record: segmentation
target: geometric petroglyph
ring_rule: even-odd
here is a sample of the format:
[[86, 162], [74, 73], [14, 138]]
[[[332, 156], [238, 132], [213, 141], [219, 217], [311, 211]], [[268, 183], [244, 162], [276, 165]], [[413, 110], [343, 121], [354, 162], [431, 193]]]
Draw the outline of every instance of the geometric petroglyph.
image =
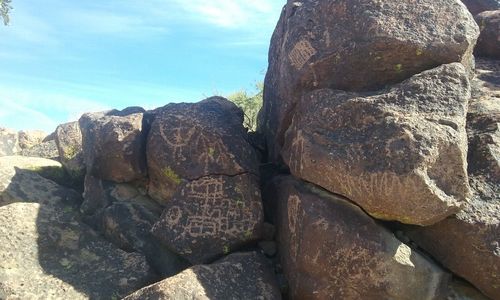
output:
[[292, 50], [289, 54], [289, 58], [292, 64], [296, 69], [300, 70], [306, 63], [311, 57], [317, 53], [316, 49], [313, 48], [309, 41], [305, 40], [302, 40], [296, 44]]
[[194, 133], [195, 133], [196, 129], [195, 127], [190, 127], [180, 126], [173, 128], [168, 128], [168, 134], [165, 133], [163, 126], [160, 126], [160, 134], [163, 139], [169, 146], [173, 148], [173, 155], [174, 159], [184, 161], [187, 159], [183, 153], [184, 147], [188, 146]]
[[[186, 207], [192, 207], [188, 212], [186, 208], [182, 211], [177, 205], [169, 209], [167, 223], [172, 228], [182, 227], [183, 231], [182, 235], [197, 238], [218, 237], [222, 236], [229, 237], [241, 237], [242, 233], [252, 231], [255, 226], [255, 221], [252, 217], [252, 211], [243, 199], [238, 199], [234, 200], [227, 196], [224, 191], [224, 180], [221, 178], [206, 178], [188, 184], [183, 191]], [[186, 213], [185, 218], [182, 218], [182, 213]], [[180, 221], [185, 224], [179, 224]]]

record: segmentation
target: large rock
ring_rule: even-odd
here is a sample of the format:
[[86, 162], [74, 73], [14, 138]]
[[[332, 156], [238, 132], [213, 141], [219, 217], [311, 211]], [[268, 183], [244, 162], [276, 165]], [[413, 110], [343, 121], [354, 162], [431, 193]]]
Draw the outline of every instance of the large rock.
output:
[[281, 299], [280, 292], [272, 270], [264, 258], [260, 255], [256, 253], [240, 253], [233, 254], [211, 265], [201, 265], [195, 266], [175, 276], [155, 284], [142, 289], [123, 299], [126, 300], [159, 299], [161, 300], [176, 299], [190, 299], [194, 300], [217, 299], [252, 299], [275, 300]]
[[492, 11], [487, 11], [483, 12], [476, 16], [476, 20], [479, 25], [481, 29], [481, 33], [475, 50], [475, 54], [482, 57], [489, 57], [493, 58], [500, 59], [500, 7], [498, 10]]
[[57, 147], [61, 163], [70, 175], [75, 178], [82, 178], [85, 174], [85, 165], [83, 157], [82, 144], [82, 136], [78, 122], [72, 122], [68, 123], [62, 124], [56, 128], [55, 135], [55, 140]]
[[47, 136], [48, 135], [44, 132], [39, 130], [31, 130], [27, 131], [19, 131], [18, 133], [19, 145], [21, 149], [29, 149], [33, 147], [42, 143], [43, 141]]
[[[458, 214], [430, 227], [420, 228], [414, 228], [409, 231], [410, 236], [422, 247], [453, 272], [469, 281], [492, 299], [500, 299], [500, 127], [500, 62], [490, 64], [479, 62], [479, 67], [488, 69], [479, 70], [477, 82], [473, 85], [481, 90], [474, 92], [479, 97], [472, 102], [468, 118], [469, 150], [469, 169], [470, 183], [474, 193], [470, 203]], [[481, 77], [488, 73], [491, 77]], [[496, 72], [496, 81], [494, 76], [490, 74]]]
[[467, 65], [471, 65], [473, 48], [479, 33], [478, 26], [463, 4], [458, 0], [434, 0], [410, 1], [390, 0], [380, 1], [376, 0], [302, 1], [288, 0], [273, 36], [269, 53], [269, 68], [265, 79], [264, 98], [264, 106], [260, 116], [259, 131], [265, 132], [272, 159], [276, 159], [283, 142], [283, 137], [290, 123], [296, 105], [303, 93], [320, 88], [327, 88], [351, 91], [377, 90], [388, 84], [396, 83], [422, 71], [447, 63], [462, 62]]
[[53, 166], [55, 162], [42, 159], [18, 157], [1, 157], [0, 162], [0, 258], [0, 299], [110, 299], [122, 297], [150, 283], [155, 279], [152, 271], [142, 256], [134, 253], [129, 253], [119, 250], [100, 237], [79, 219], [77, 209], [81, 197], [75, 192], [61, 187], [49, 180], [43, 178], [29, 170], [34, 167]]
[[184, 103], [176, 104], [170, 104], [157, 110], [148, 139], [147, 150], [148, 169], [150, 178], [149, 194], [160, 203], [165, 203], [171, 198], [179, 184], [184, 180], [192, 180], [211, 175], [225, 175], [232, 176], [249, 172], [258, 175], [258, 158], [256, 152], [248, 142], [246, 130], [243, 126], [243, 112], [234, 104], [223, 98], [215, 97], [193, 104]]
[[154, 225], [152, 231], [155, 236], [171, 249], [185, 257], [193, 264], [208, 263], [221, 256], [227, 254], [244, 245], [257, 241], [261, 237], [264, 218], [258, 179], [254, 175], [246, 174], [235, 176], [209, 176], [183, 184], [168, 202], [159, 222]]
[[144, 178], [146, 174], [146, 158], [145, 153], [146, 139], [149, 127], [148, 120], [145, 116], [143, 108], [132, 107], [121, 111], [114, 110], [105, 112], [84, 114], [79, 121], [83, 139], [83, 155], [88, 174], [102, 179], [120, 183], [125, 182], [130, 182]]
[[52, 141], [42, 142], [41, 143], [31, 146], [33, 147], [22, 149], [19, 154], [23, 156], [34, 157], [38, 157], [56, 160], [59, 160], [59, 153], [55, 141], [51, 140]]
[[448, 282], [448, 275], [409, 247], [401, 242], [391, 233], [367, 215], [362, 210], [345, 199], [328, 193], [320, 189], [287, 176], [274, 179], [269, 187], [270, 194], [267, 195], [277, 203], [277, 220], [279, 251], [284, 272], [289, 282], [289, 299], [424, 299], [441, 299]]
[[18, 154], [21, 150], [20, 146], [19, 145], [19, 141], [17, 132], [4, 128], [0, 128], [0, 156], [5, 156], [14, 155]]
[[500, 9], [500, 0], [462, 0], [462, 1], [467, 7], [474, 16], [482, 12], [487, 11]]
[[462, 65], [456, 63], [442, 66], [422, 73], [390, 89], [374, 93], [353, 93], [331, 90], [317, 90], [305, 95], [298, 107], [291, 126], [286, 135], [283, 157], [294, 175], [319, 185], [332, 192], [345, 196], [361, 206], [366, 211], [377, 219], [394, 220], [409, 224], [426, 225], [433, 224], [459, 211], [470, 195], [466, 170], [467, 138], [465, 128], [467, 106], [471, 93], [467, 75]]

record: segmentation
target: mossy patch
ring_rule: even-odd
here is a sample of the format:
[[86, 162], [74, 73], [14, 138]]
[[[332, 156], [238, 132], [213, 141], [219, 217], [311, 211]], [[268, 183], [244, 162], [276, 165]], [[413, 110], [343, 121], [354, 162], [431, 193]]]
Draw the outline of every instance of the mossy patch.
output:
[[176, 174], [174, 170], [173, 170], [169, 167], [167, 167], [163, 169], [163, 175], [166, 177], [175, 184], [178, 185], [182, 182], [182, 181], [181, 177], [177, 174]]
[[398, 73], [401, 73], [403, 70], [403, 65], [401, 64], [397, 64], [394, 66], [394, 70]]

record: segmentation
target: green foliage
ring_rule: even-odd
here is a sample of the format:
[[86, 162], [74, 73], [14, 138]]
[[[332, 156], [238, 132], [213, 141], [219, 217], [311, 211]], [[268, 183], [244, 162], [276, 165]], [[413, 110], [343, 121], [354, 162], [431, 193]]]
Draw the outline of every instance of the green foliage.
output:
[[243, 110], [244, 114], [244, 126], [251, 131], [255, 131], [257, 126], [257, 116], [262, 106], [263, 102], [263, 91], [264, 83], [260, 82], [256, 84], [254, 92], [249, 92], [246, 90], [241, 90], [232, 94], [227, 97], [230, 101], [234, 103]]
[[12, 8], [11, 4], [11, 0], [0, 0], [0, 15], [3, 20], [4, 24], [4, 25], [8, 25], [10, 20], [9, 16], [9, 12]]

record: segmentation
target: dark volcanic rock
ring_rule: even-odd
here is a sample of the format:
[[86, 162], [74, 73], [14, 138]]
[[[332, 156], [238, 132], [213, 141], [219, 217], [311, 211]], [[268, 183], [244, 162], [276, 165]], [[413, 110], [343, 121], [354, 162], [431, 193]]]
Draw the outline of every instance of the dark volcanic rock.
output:
[[211, 299], [226, 299], [230, 300], [245, 299], [279, 300], [281, 297], [274, 274], [272, 270], [264, 258], [256, 253], [237, 253], [229, 256], [222, 260], [210, 265], [201, 265], [195, 266], [175, 276], [140, 290], [128, 296], [124, 300], [160, 299], [164, 300], [173, 299], [190, 299], [194, 300]]
[[[474, 193], [470, 203], [458, 214], [430, 227], [420, 228], [414, 228], [409, 231], [410, 236], [422, 247], [453, 272], [469, 281], [492, 299], [500, 299], [500, 127], [500, 81], [488, 81], [488, 79], [500, 78], [500, 62], [490, 63], [479, 61], [478, 77], [472, 85], [480, 90], [473, 92], [478, 97], [472, 101], [468, 117], [469, 152], [468, 156], [470, 184]], [[487, 73], [489, 77], [482, 77]]]
[[277, 203], [277, 220], [279, 251], [284, 272], [289, 282], [289, 299], [440, 299], [448, 282], [448, 275], [397, 239], [392, 233], [382, 227], [360, 209], [343, 198], [328, 193], [313, 186], [288, 176], [276, 178], [268, 188], [271, 192], [269, 196]]
[[266, 134], [271, 157], [276, 160], [283, 142], [283, 136], [289, 125], [296, 105], [303, 93], [320, 88], [327, 88], [351, 91], [377, 90], [388, 84], [396, 83], [422, 71], [447, 63], [462, 62], [467, 65], [471, 64], [473, 47], [479, 34], [478, 26], [459, 0], [424, 0], [419, 2], [394, 0], [379, 1], [375, 0], [303, 1], [288, 0], [273, 36], [269, 53], [269, 68], [266, 76], [264, 92], [264, 107], [260, 114], [259, 131]]
[[235, 176], [208, 176], [188, 183], [184, 183], [167, 203], [160, 222], [156, 223], [152, 230], [153, 234], [167, 246], [187, 259], [194, 264], [210, 262], [220, 256], [225, 255], [244, 245], [259, 240], [262, 234], [263, 212], [258, 180], [254, 175], [246, 174]]
[[298, 107], [291, 126], [287, 133], [282, 156], [294, 175], [319, 185], [332, 192], [343, 195], [360, 205], [363, 209], [376, 218], [387, 220], [395, 220], [409, 224], [428, 225], [433, 224], [459, 211], [469, 197], [466, 167], [467, 138], [465, 128], [467, 106], [470, 95], [470, 87], [466, 72], [461, 64], [455, 63], [424, 72], [388, 90], [375, 93], [353, 93], [331, 90], [318, 90], [305, 95]]
[[486, 11], [476, 16], [476, 20], [480, 27], [481, 33], [475, 50], [475, 54], [482, 57], [489, 57], [493, 58], [500, 59], [500, 9], [493, 11]]
[[462, 0], [462, 1], [467, 7], [473, 15], [476, 15], [482, 12], [487, 11], [500, 9], [500, 0]]
[[69, 174], [74, 178], [82, 179], [85, 174], [85, 165], [83, 157], [82, 142], [82, 136], [78, 122], [71, 122], [69, 123], [62, 124], [57, 127], [55, 133], [55, 140], [59, 154], [60, 160], [62, 164]]
[[0, 258], [0, 299], [110, 299], [122, 297], [150, 283], [156, 278], [143, 256], [135, 253], [127, 253], [118, 249], [100, 237], [80, 220], [77, 209], [80, 197], [76, 192], [61, 187], [49, 180], [45, 179], [29, 170], [34, 167], [53, 166], [53, 161], [34, 158], [12, 157], [2, 157], [0, 161]]
[[106, 112], [86, 114], [82, 116], [79, 122], [83, 138], [83, 148], [84, 158], [87, 169], [87, 173], [102, 179], [117, 182], [129, 182], [143, 178], [146, 174], [145, 142], [149, 125], [144, 117], [144, 109], [132, 107], [121, 111], [114, 110]]
[[170, 104], [157, 110], [148, 139], [147, 152], [150, 181], [149, 192], [152, 197], [161, 203], [167, 202], [183, 179], [192, 180], [211, 175], [226, 175], [231, 176], [249, 172], [258, 174], [258, 157], [255, 151], [247, 140], [246, 130], [243, 126], [243, 112], [235, 105], [224, 98], [214, 97], [194, 104]]

